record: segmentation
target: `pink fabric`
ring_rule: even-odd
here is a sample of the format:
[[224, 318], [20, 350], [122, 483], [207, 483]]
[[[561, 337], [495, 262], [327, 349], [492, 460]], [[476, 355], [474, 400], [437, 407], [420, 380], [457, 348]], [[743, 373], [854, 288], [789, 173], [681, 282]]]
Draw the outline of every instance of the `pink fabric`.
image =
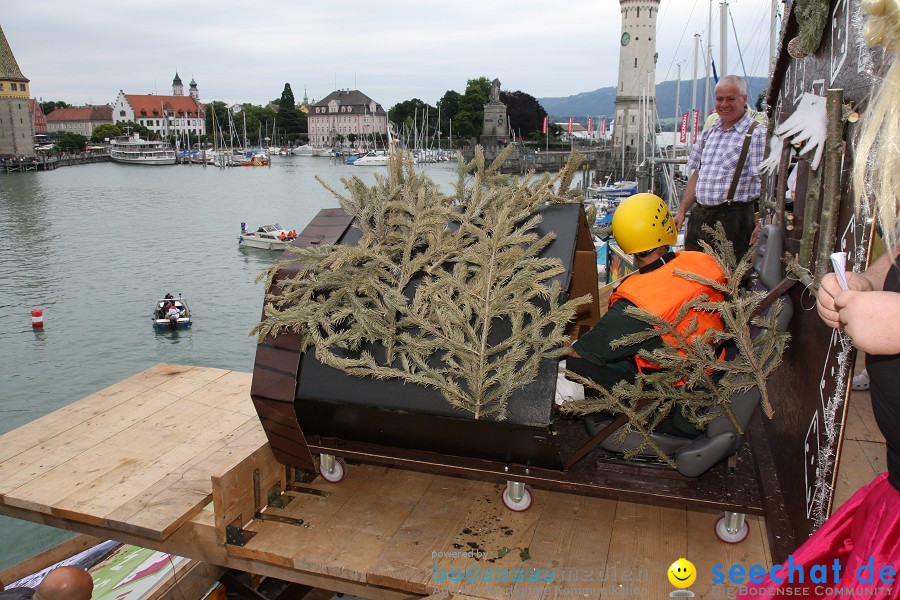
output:
[[[737, 599], [785, 597], [777, 595], [791, 593], [785, 588], [792, 588], [791, 597], [818, 599], [853, 598], [900, 599], [900, 575], [895, 575], [892, 583], [883, 584], [878, 574], [883, 566], [892, 566], [895, 572], [900, 572], [900, 492], [889, 483], [886, 472], [858, 491], [799, 548], [792, 555], [792, 565], [802, 565], [805, 583], [787, 582], [787, 562], [775, 575], [783, 579], [782, 583], [774, 583], [768, 575], [763, 583], [743, 585]], [[810, 571], [815, 564], [827, 567], [828, 583], [811, 583]], [[871, 583], [857, 583], [857, 568], [870, 564], [874, 567]], [[840, 584], [834, 584], [833, 565], [836, 558], [840, 565]], [[863, 579], [869, 576], [869, 569], [863, 569]]]

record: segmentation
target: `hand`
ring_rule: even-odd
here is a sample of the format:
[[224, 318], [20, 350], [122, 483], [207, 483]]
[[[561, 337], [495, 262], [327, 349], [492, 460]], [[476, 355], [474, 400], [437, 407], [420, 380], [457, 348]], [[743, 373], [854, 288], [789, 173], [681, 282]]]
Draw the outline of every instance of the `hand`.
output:
[[680, 210], [674, 217], [675, 227], [676, 231], [680, 231], [684, 220], [685, 216]]
[[[835, 304], [835, 298], [844, 292], [837, 280], [835, 273], [827, 273], [823, 278], [817, 296], [817, 312], [825, 324], [833, 328], [840, 328], [842, 324], [838, 313], [839, 309]], [[867, 278], [857, 273], [845, 272], [848, 286], [851, 290], [863, 292], [872, 290], [871, 284]]]
[[762, 225], [761, 221], [757, 221], [756, 225], [750, 236], [750, 243], [751, 245], [755, 243], [759, 240]]
[[861, 292], [854, 290], [843, 291], [834, 298], [834, 304], [838, 311], [839, 320], [845, 332], [850, 338], [856, 348], [872, 355], [887, 355], [900, 353], [900, 321], [897, 317], [900, 313], [900, 293], [880, 291]]

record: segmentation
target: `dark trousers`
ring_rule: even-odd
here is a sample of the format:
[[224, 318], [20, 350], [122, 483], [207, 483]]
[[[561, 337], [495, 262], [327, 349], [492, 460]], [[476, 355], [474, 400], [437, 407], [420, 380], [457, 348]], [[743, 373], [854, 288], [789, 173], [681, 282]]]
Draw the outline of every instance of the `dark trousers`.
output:
[[[604, 365], [598, 365], [582, 358], [568, 356], [566, 360], [566, 368], [571, 371], [591, 380], [602, 388], [609, 390], [622, 380], [632, 383], [636, 380], [636, 375], [608, 367]], [[685, 419], [677, 408], [669, 413], [654, 430], [659, 433], [693, 438], [702, 433]], [[601, 393], [585, 385], [585, 398], [597, 398]], [[614, 417], [617, 415], [609, 413], [608, 416]]]
[[[591, 380], [599, 386], [608, 390], [615, 386], [615, 385], [624, 379], [630, 383], [635, 381], [635, 375], [603, 365], [599, 365], [583, 358], [570, 356], [566, 358], [566, 368], [571, 371], [583, 377]], [[585, 385], [585, 396], [589, 398], [595, 398], [599, 396], [599, 392]]]
[[703, 251], [698, 241], [703, 240], [714, 247], [712, 235], [707, 233], [702, 230], [704, 224], [714, 229], [717, 222], [721, 222], [725, 231], [726, 237], [732, 244], [736, 258], [740, 260], [749, 248], [750, 240], [755, 224], [755, 214], [754, 201], [728, 203], [715, 206], [705, 206], [695, 202], [693, 206], [688, 223], [684, 241], [686, 250]]

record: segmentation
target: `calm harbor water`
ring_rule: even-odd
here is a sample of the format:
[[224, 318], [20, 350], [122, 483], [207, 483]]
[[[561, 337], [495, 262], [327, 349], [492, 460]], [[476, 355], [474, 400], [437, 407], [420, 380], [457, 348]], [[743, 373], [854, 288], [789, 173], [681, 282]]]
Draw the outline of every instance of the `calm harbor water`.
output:
[[[256, 341], [247, 334], [260, 316], [264, 288], [254, 278], [276, 259], [279, 253], [237, 247], [241, 221], [252, 227], [277, 221], [288, 229], [302, 229], [320, 209], [339, 206], [336, 199], [313, 178], [318, 175], [336, 189], [343, 190], [340, 177], [358, 175], [371, 184], [375, 172], [386, 173], [386, 167], [353, 167], [321, 158], [275, 156], [270, 167], [220, 169], [197, 166], [145, 167], [106, 163], [64, 168], [49, 172], [0, 175], [0, 433], [4, 433], [160, 362], [252, 371]], [[67, 532], [0, 516], [0, 570], [72, 535]], [[153, 303], [165, 293], [182, 294], [192, 309], [195, 324], [189, 331], [155, 333], [149, 319]], [[447, 190], [455, 177], [455, 162], [419, 166]], [[45, 329], [31, 329], [31, 310], [43, 309]]]

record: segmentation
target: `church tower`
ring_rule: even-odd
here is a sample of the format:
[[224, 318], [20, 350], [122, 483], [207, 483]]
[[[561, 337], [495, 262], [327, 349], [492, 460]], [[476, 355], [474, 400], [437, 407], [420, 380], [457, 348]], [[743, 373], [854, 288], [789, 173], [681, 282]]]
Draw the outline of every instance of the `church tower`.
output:
[[649, 98], [647, 115], [655, 115], [655, 69], [658, 56], [656, 52], [656, 22], [660, 0], [619, 0], [622, 17], [622, 30], [620, 38], [620, 55], [615, 106], [614, 143], [617, 148], [621, 148], [622, 144], [634, 150], [641, 142], [641, 130], [640, 97], [646, 88]]
[[172, 96], [184, 96], [183, 89], [183, 84], [177, 72], [176, 73], [172, 85]]
[[0, 157], [34, 156], [34, 141], [33, 118], [29, 105], [30, 92], [29, 81], [22, 73], [12, 52], [4, 33], [0, 27]]
[[192, 80], [189, 84], [189, 94], [199, 105], [199, 94], [198, 85], [192, 76]]

